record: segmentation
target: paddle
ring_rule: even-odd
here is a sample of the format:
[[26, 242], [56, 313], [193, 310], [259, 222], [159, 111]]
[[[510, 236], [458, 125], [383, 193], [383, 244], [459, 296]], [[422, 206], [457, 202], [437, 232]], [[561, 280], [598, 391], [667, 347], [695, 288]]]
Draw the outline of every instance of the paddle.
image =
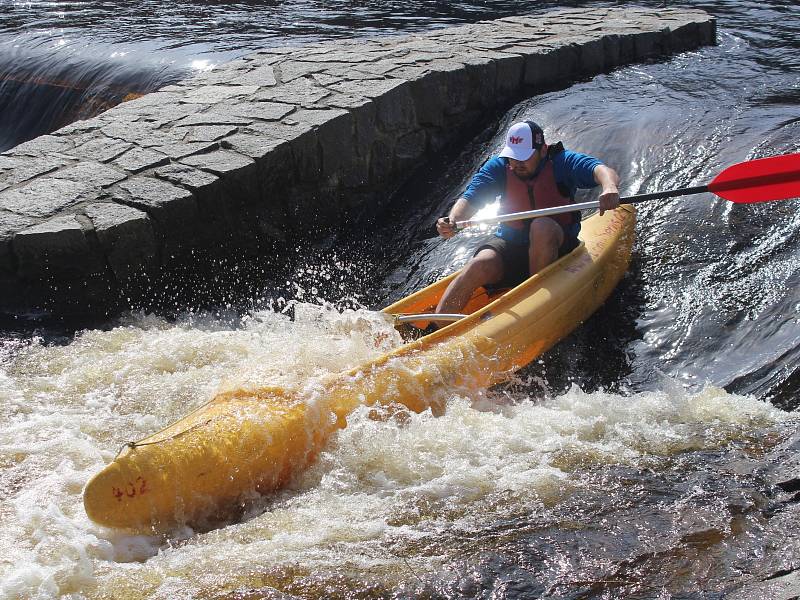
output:
[[[800, 153], [795, 153], [747, 161], [730, 166], [717, 175], [708, 185], [638, 195], [620, 198], [620, 204], [631, 204], [652, 200], [710, 192], [726, 200], [736, 203], [754, 203], [800, 197]], [[595, 208], [599, 208], [599, 201], [587, 202], [507, 214], [490, 217], [456, 222], [456, 229], [482, 224], [495, 224], [517, 220], [558, 214]]]

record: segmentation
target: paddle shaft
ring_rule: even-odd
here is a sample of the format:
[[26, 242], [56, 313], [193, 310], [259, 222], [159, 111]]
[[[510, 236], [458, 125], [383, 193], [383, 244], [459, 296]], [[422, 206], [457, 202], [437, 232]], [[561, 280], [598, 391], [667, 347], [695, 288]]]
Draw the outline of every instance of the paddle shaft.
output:
[[[456, 229], [461, 229], [471, 226], [483, 224], [497, 224], [512, 221], [560, 214], [570, 212], [599, 208], [599, 201], [586, 202], [507, 214], [484, 218], [456, 222]], [[704, 193], [709, 191], [708, 185], [644, 194], [620, 198], [620, 204], [633, 204], [651, 200]]]
[[[644, 201], [710, 192], [723, 199], [737, 203], [754, 203], [800, 197], [800, 152], [746, 161], [726, 168], [707, 185], [638, 195], [619, 199], [621, 203], [633, 204]], [[479, 224], [494, 224], [595, 208], [599, 208], [599, 201], [589, 202], [507, 214], [494, 217], [456, 222], [456, 230]]]

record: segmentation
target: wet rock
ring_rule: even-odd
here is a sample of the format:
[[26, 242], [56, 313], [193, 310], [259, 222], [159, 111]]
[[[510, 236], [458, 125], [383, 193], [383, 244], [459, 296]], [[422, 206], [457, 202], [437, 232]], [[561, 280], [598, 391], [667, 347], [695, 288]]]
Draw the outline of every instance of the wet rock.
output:
[[[341, 40], [293, 48], [271, 48], [231, 62], [14, 148], [0, 157], [0, 274], [4, 290], [24, 291], [0, 294], [0, 311], [20, 304], [79, 307], [92, 293], [113, 301], [121, 290], [102, 291], [101, 287], [133, 279], [137, 268], [170, 270], [190, 260], [202, 277], [202, 267], [193, 259], [198, 253], [229, 258], [255, 254], [295, 236], [331, 236], [349, 214], [382, 208], [388, 190], [405, 181], [430, 152], [437, 152], [521, 98], [624, 63], [714, 42], [714, 21], [701, 11], [680, 9], [602, 8], [558, 10], [542, 15], [513, 17], [403, 37], [374, 40]], [[61, 276], [58, 295], [46, 281]]]
[[725, 597], [731, 600], [749, 600], [758, 599], [781, 600], [794, 600], [800, 597], [800, 570], [786, 573], [776, 573], [775, 576], [760, 582], [748, 584], [741, 589], [726, 595]]
[[800, 432], [784, 442], [771, 453], [766, 473], [768, 480], [786, 494], [784, 501], [800, 501], [800, 454]]
[[13, 252], [17, 260], [19, 276], [24, 279], [39, 279], [43, 277], [67, 281], [102, 272], [104, 268], [104, 258], [90, 246], [81, 224], [74, 215], [55, 217], [40, 224], [27, 228], [16, 234], [12, 241]]
[[150, 219], [145, 212], [126, 206], [110, 202], [89, 204], [85, 209], [85, 214], [91, 221], [95, 232], [117, 281], [126, 282], [134, 278], [154, 271], [157, 263], [158, 248]]
[[38, 219], [9, 212], [0, 209], [0, 280], [4, 279], [8, 281], [13, 281], [13, 277], [16, 272], [16, 263], [11, 248], [11, 241], [16, 233], [29, 227], [37, 223]]
[[161, 236], [167, 236], [173, 232], [177, 234], [190, 228], [197, 220], [198, 216], [196, 202], [191, 192], [155, 178], [136, 176], [125, 181], [119, 185], [119, 189], [127, 194], [117, 196], [118, 201], [144, 211], [160, 226]]

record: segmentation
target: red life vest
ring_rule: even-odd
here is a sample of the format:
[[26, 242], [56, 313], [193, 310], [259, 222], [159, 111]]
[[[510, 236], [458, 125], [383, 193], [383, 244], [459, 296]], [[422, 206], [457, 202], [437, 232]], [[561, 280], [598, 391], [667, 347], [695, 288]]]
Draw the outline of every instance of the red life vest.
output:
[[[531, 180], [522, 180], [514, 174], [510, 166], [507, 167], [505, 192], [501, 200], [500, 213], [504, 214], [566, 205], [574, 202], [572, 198], [562, 192], [555, 179], [552, 157], [563, 151], [563, 146], [559, 143], [549, 148], [545, 145], [542, 150], [546, 157], [545, 162], [538, 174]], [[550, 216], [562, 226], [569, 226], [580, 220], [580, 213], [573, 212]], [[520, 220], [503, 224], [519, 231], [530, 226], [530, 220]]]

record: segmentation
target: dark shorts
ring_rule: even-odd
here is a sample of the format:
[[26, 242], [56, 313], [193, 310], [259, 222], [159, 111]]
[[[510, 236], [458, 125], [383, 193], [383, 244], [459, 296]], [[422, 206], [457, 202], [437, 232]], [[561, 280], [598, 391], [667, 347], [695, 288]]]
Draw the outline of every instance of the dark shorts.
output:
[[[485, 287], [491, 290], [514, 287], [529, 277], [529, 265], [528, 244], [515, 244], [499, 237], [495, 237], [477, 248], [473, 256], [482, 250], [488, 248], [495, 250], [500, 254], [504, 265], [504, 275], [501, 281]], [[559, 249], [559, 258], [569, 253], [579, 245], [578, 234], [580, 230], [580, 224], [563, 227], [564, 234], [564, 241]]]

